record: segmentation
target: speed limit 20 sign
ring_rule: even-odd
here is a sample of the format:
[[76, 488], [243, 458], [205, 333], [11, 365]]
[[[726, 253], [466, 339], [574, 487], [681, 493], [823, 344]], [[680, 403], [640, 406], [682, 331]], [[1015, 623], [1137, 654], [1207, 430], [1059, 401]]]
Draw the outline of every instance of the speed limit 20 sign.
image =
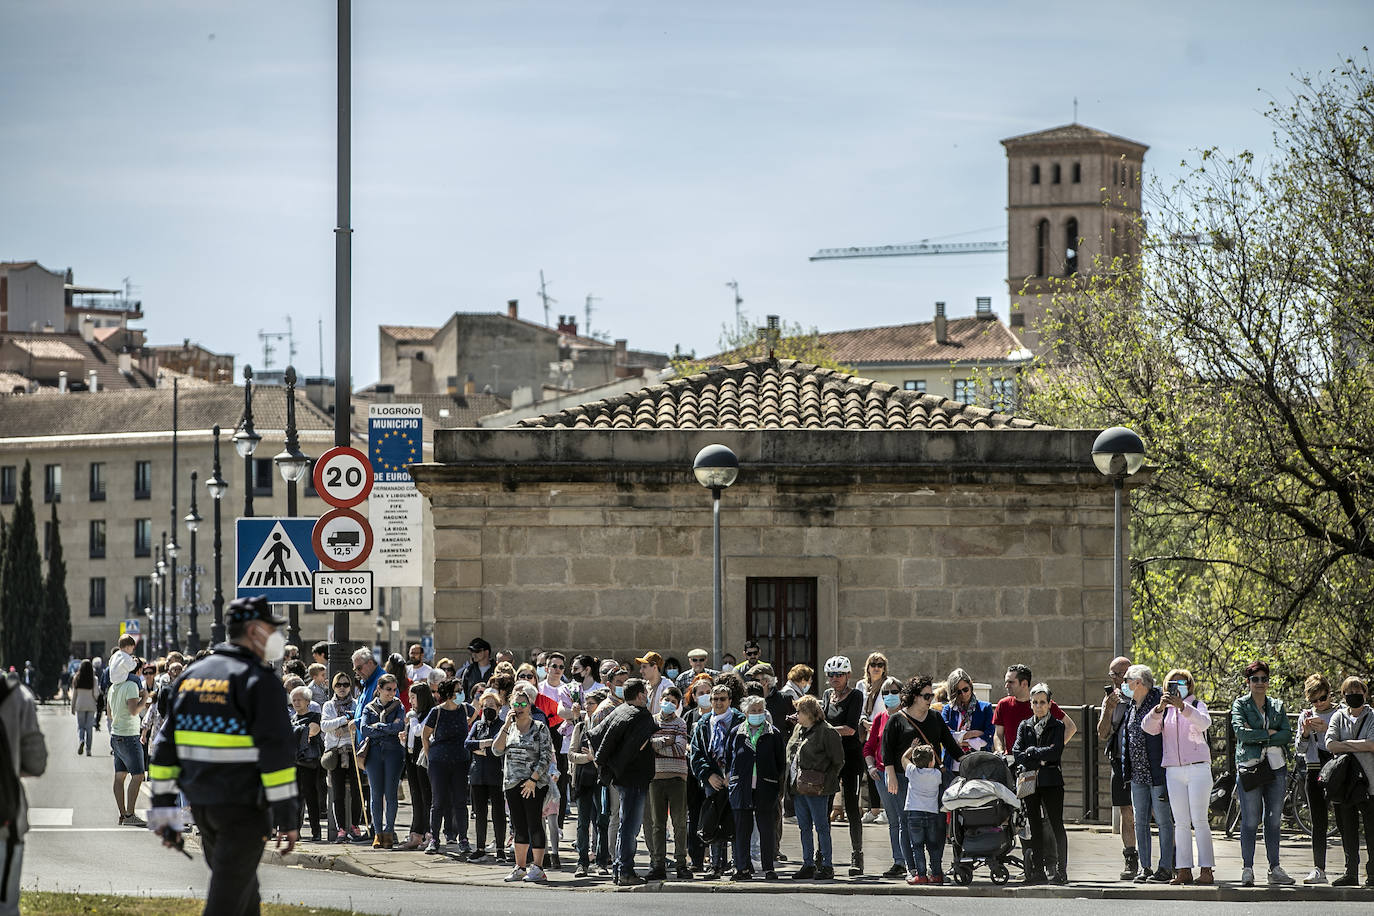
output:
[[324, 453], [316, 462], [313, 477], [314, 489], [326, 503], [337, 508], [350, 508], [366, 500], [372, 488], [373, 480], [372, 464], [363, 452], [348, 446], [337, 446]]

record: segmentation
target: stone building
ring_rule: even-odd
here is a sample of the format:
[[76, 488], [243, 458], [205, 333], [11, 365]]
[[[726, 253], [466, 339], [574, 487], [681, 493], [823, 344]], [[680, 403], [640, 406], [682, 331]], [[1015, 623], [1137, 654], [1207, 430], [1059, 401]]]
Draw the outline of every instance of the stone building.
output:
[[411, 469], [433, 510], [437, 651], [456, 652], [477, 634], [523, 653], [536, 646], [582, 650], [624, 659], [651, 649], [683, 658], [687, 649], [712, 642], [712, 500], [690, 473], [693, 456], [705, 444], [724, 442], [740, 456], [740, 477], [722, 498], [725, 646], [737, 654], [746, 638], [757, 638], [775, 665], [816, 664], [838, 652], [859, 665], [873, 648], [888, 652], [894, 672], [946, 673], [957, 664], [995, 685], [1010, 662], [1028, 663], [1065, 704], [1095, 700], [1111, 647], [1112, 490], [1089, 460], [1094, 431], [1053, 429], [984, 409], [786, 360], [755, 359], [499, 429], [447, 429], [436, 432], [434, 461]]

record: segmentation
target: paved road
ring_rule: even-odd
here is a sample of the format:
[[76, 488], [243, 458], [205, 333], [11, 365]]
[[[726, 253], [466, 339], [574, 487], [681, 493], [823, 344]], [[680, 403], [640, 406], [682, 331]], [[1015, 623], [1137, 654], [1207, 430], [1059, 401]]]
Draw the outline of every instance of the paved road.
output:
[[[52, 705], [39, 711], [50, 754], [47, 775], [26, 785], [37, 823], [28, 836], [23, 876], [24, 888], [165, 896], [202, 896], [209, 875], [201, 859], [190, 861], [164, 848], [145, 830], [118, 827], [111, 787], [112, 766], [105, 732], [98, 733], [95, 757], [75, 756], [75, 719]], [[371, 914], [403, 913], [407, 916], [448, 916], [456, 910], [527, 914], [540, 907], [548, 908], [550, 894], [560, 898], [557, 907], [597, 907], [612, 901], [576, 890], [514, 887], [447, 887], [264, 865], [258, 870], [265, 898], [343, 908]], [[1000, 907], [1013, 908], [1021, 916], [1087, 916], [1103, 911], [1103, 900], [994, 900], [951, 897], [877, 897], [857, 893], [853, 896], [788, 894], [790, 912], [864, 916], [892, 912], [962, 916], [986, 916]], [[1291, 913], [1294, 902], [1217, 904], [1183, 901], [1152, 900], [1145, 904], [1153, 916], [1196, 916], [1200, 913]], [[776, 896], [732, 894], [727, 905], [734, 916], [777, 914], [780, 906]], [[656, 893], [638, 903], [653, 907], [699, 908], [718, 904], [702, 894]], [[1369, 903], [1322, 903], [1321, 911], [1342, 916], [1369, 913]]]

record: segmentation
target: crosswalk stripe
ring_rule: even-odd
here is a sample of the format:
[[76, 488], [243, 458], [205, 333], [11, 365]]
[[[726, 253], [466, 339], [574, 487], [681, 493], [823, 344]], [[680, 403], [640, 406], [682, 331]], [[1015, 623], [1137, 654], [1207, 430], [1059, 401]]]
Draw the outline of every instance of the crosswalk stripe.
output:
[[30, 807], [28, 813], [29, 823], [33, 826], [56, 827], [71, 827], [73, 820], [73, 808], [58, 808]]

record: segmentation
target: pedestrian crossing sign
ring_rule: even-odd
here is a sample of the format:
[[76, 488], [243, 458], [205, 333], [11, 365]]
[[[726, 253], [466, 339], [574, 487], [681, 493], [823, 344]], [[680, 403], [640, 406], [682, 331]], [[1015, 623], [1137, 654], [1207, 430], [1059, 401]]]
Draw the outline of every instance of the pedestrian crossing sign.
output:
[[269, 603], [308, 604], [312, 601], [312, 574], [320, 566], [312, 545], [312, 533], [316, 518], [238, 518], [236, 522], [236, 597], [266, 596]]

